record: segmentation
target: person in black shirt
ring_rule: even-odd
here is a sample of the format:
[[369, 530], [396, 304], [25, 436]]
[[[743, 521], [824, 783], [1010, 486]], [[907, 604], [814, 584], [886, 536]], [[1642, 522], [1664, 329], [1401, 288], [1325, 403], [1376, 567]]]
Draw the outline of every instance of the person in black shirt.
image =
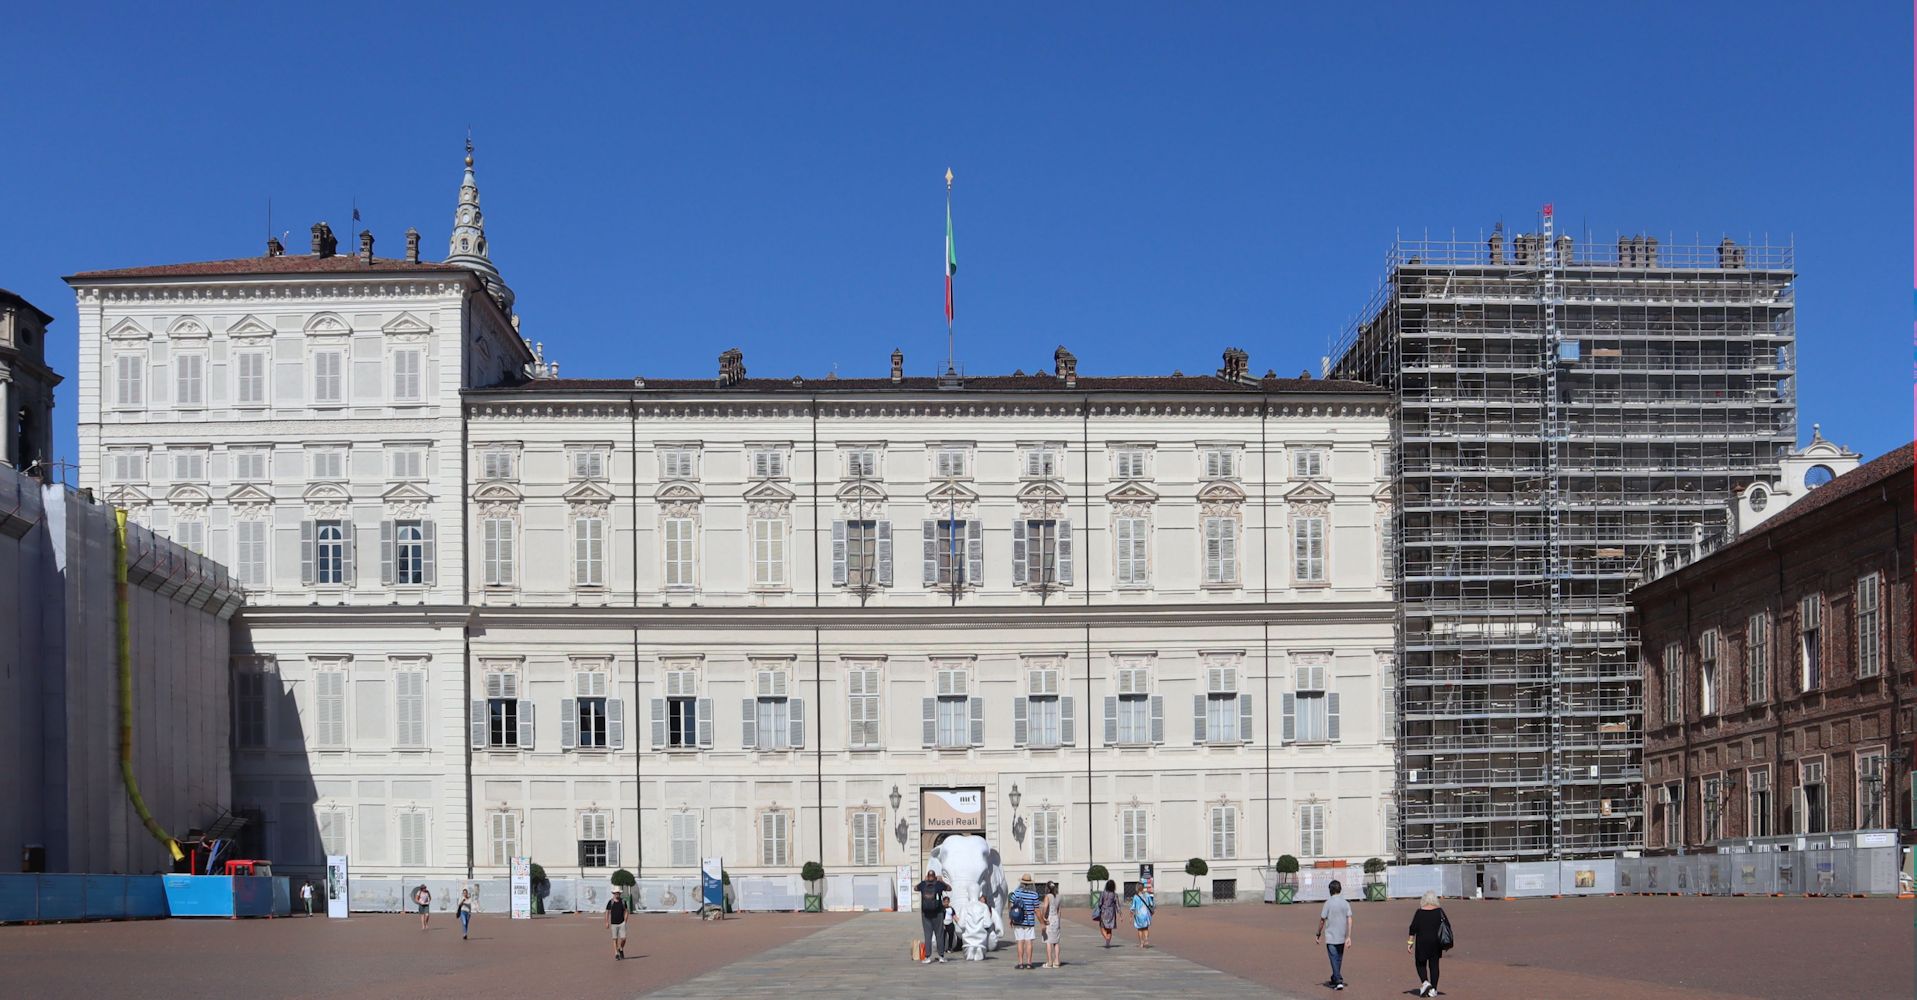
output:
[[945, 940], [943, 929], [945, 908], [944, 895], [953, 888], [940, 878], [934, 870], [928, 869], [923, 880], [914, 887], [920, 898], [921, 920], [925, 952], [920, 964], [932, 963], [936, 951], [936, 961], [943, 963], [945, 959]]
[[1413, 954], [1417, 972], [1422, 983], [1415, 995], [1421, 997], [1438, 997], [1439, 963], [1443, 952], [1448, 945], [1441, 941], [1441, 932], [1448, 927], [1448, 919], [1439, 904], [1437, 892], [1427, 890], [1422, 897], [1420, 908], [1415, 912], [1408, 929], [1407, 951]]
[[606, 907], [606, 926], [610, 929], [615, 960], [624, 959], [624, 948], [627, 937], [626, 921], [628, 910], [620, 889], [615, 888]]

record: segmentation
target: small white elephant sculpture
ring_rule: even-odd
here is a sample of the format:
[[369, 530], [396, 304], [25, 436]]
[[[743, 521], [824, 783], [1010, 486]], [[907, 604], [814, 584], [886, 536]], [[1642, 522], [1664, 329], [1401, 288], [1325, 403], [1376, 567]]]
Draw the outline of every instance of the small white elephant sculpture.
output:
[[996, 948], [1004, 932], [1001, 910], [1010, 894], [998, 853], [983, 836], [961, 835], [946, 838], [933, 849], [930, 867], [950, 885], [959, 928], [967, 959], [977, 961]]

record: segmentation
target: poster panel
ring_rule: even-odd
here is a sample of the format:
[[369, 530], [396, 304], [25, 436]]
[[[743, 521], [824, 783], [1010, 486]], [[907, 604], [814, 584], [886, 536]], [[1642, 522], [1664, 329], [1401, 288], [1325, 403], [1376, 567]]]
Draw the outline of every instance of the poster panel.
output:
[[327, 855], [325, 866], [325, 886], [327, 914], [329, 918], [347, 918], [349, 911], [350, 891], [348, 857], [344, 855]]
[[529, 857], [519, 856], [510, 858], [511, 919], [529, 919], [532, 914], [532, 892], [530, 868], [531, 864]]
[[719, 856], [702, 859], [702, 872], [701, 887], [703, 904], [723, 908], [724, 902], [723, 861]]

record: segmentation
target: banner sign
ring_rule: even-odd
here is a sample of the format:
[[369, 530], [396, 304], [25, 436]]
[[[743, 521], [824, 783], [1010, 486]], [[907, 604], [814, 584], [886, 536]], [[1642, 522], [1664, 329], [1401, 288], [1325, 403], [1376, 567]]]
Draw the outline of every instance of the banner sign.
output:
[[921, 828], [926, 833], [966, 832], [984, 834], [983, 791], [982, 787], [959, 789], [922, 789], [921, 794]]
[[896, 904], [898, 912], [905, 912], [913, 907], [914, 899], [915, 873], [911, 866], [900, 865], [896, 870]]
[[702, 865], [702, 903], [723, 909], [724, 903], [723, 865], [722, 857], [703, 858]]
[[532, 914], [532, 890], [530, 869], [531, 865], [530, 858], [521, 856], [510, 858], [510, 881], [511, 919], [529, 919]]
[[1141, 888], [1149, 885], [1153, 882], [1154, 866], [1149, 863], [1141, 863], [1138, 868], [1139, 874], [1139, 883]]
[[349, 883], [348, 858], [344, 855], [328, 855], [326, 859], [325, 892], [326, 913], [329, 918], [347, 918], [349, 911]]

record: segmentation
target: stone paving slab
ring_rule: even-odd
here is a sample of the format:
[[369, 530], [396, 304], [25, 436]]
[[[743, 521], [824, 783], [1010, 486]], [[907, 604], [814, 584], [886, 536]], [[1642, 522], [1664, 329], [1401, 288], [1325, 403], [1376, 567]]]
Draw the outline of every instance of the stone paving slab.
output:
[[787, 945], [776, 947], [693, 979], [645, 995], [651, 1000], [705, 1000], [709, 998], [742, 998], [746, 1000], [791, 1000], [804, 997], [869, 998], [926, 995], [1010, 996], [1032, 990], [1050, 1000], [1165, 1000], [1169, 997], [1200, 996], [1210, 1000], [1297, 1000], [1293, 996], [1174, 956], [1162, 950], [1117, 945], [1105, 950], [1097, 934], [1075, 924], [1066, 925], [1061, 969], [1016, 970], [1016, 952], [1010, 942], [980, 963], [955, 958], [944, 964], [919, 965], [909, 958], [912, 943], [919, 938], [917, 914], [876, 913], [862, 915]]

